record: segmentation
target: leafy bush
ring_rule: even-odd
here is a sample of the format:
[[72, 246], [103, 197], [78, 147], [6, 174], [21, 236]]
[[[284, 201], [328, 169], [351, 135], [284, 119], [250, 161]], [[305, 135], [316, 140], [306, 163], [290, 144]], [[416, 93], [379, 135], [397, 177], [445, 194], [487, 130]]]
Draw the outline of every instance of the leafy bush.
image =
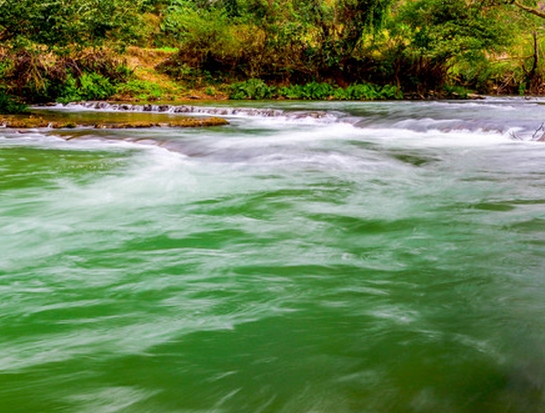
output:
[[20, 102], [15, 98], [9, 95], [3, 90], [0, 89], [0, 114], [11, 114], [24, 113], [28, 111], [28, 108], [26, 104]]
[[399, 87], [392, 85], [384, 85], [381, 89], [380, 91], [381, 99], [393, 100], [396, 99], [403, 99], [403, 94]]
[[115, 93], [115, 88], [112, 84], [109, 79], [101, 75], [96, 73], [84, 74], [80, 77], [80, 92], [84, 100], [96, 100], [105, 99], [111, 96]]
[[59, 47], [85, 46], [90, 45], [95, 46], [101, 44], [106, 40], [125, 43], [138, 39], [139, 35], [146, 27], [146, 22], [142, 18], [144, 1], [122, 0], [93, 1], [89, 0], [53, 1], [31, 1], [5, 0], [0, 2], [0, 22], [2, 43], [13, 44], [24, 42], [32, 42], [52, 48]]
[[451, 98], [460, 99], [467, 99], [468, 97], [472, 92], [468, 89], [464, 87], [455, 85], [445, 85], [444, 87], [444, 91], [447, 97]]
[[60, 103], [66, 103], [79, 101], [83, 100], [77, 84], [77, 80], [72, 75], [68, 74], [65, 82], [62, 88], [61, 87], [60, 96], [56, 99]]
[[183, 70], [185, 64], [195, 69], [208, 70], [210, 65], [221, 63], [230, 66], [237, 62], [247, 45], [243, 45], [235, 34], [231, 19], [221, 10], [211, 6], [199, 7], [196, 2], [188, 0], [173, 0], [166, 10], [161, 29], [166, 35], [175, 39], [180, 52], [172, 60], [177, 61], [177, 65]]
[[435, 92], [442, 92], [446, 84], [458, 84], [459, 80], [466, 80], [472, 83], [484, 84], [483, 64], [490, 60], [491, 56], [503, 54], [505, 47], [513, 41], [515, 24], [508, 24], [500, 18], [501, 7], [490, 7], [478, 2], [467, 2], [463, 0], [417, 0], [401, 3], [389, 27], [391, 37], [397, 39], [392, 53], [388, 53], [391, 66], [394, 70], [398, 83], [402, 83], [405, 90], [417, 93], [420, 97]]
[[284, 98], [287, 99], [292, 99], [294, 100], [301, 99], [302, 91], [301, 92], [302, 86], [300, 85], [291, 85], [289, 86], [280, 88], [278, 91], [278, 97]]
[[292, 85], [279, 88], [266, 85], [261, 79], [251, 79], [247, 81], [235, 83], [230, 86], [231, 92], [228, 96], [233, 100], [278, 98], [298, 100], [375, 100], [398, 99], [403, 97], [401, 91], [397, 87], [392, 85], [378, 86], [364, 83], [351, 85], [346, 88], [335, 87], [327, 83], [312, 82], [302, 85]]
[[86, 100], [98, 100], [105, 99], [113, 95], [116, 91], [110, 80], [99, 74], [95, 73], [83, 73], [79, 79], [74, 78], [71, 74], [67, 74], [65, 83], [60, 95], [57, 99], [58, 102], [63, 103]]
[[208, 87], [205, 89], [205, 93], [209, 96], [213, 96], [212, 97], [216, 96], [217, 92], [215, 88], [213, 87]]
[[251, 79], [247, 81], [235, 83], [230, 86], [229, 98], [235, 100], [246, 100], [244, 99], [257, 100], [268, 99], [272, 97], [274, 93], [274, 89], [266, 85], [262, 80], [258, 79]]
[[340, 100], [376, 100], [399, 99], [403, 97], [399, 89], [395, 86], [391, 85], [379, 86], [364, 83], [362, 84], [355, 84], [349, 86], [345, 89], [338, 88], [335, 93], [334, 98]]
[[4, 86], [3, 90], [19, 98], [26, 103], [42, 103], [54, 101], [64, 102], [84, 100], [105, 99], [111, 96], [115, 91], [114, 85], [124, 82], [129, 78], [132, 72], [124, 63], [122, 59], [109, 50], [103, 49], [84, 50], [70, 53], [53, 52], [45, 53], [39, 45], [31, 45], [20, 49], [0, 49], [0, 87]]
[[278, 93], [278, 96], [289, 99], [319, 100], [325, 100], [335, 95], [335, 88], [329, 84], [325, 83], [312, 82], [304, 85], [293, 85], [281, 88]]

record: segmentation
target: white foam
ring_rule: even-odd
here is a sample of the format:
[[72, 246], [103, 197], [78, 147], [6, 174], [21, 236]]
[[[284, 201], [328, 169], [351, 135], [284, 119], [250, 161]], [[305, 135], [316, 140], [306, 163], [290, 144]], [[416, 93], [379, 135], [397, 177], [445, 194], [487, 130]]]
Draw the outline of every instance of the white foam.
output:
[[362, 130], [361, 137], [378, 143], [382, 143], [390, 145], [399, 144], [403, 146], [416, 147], [484, 147], [513, 142], [511, 137], [507, 134], [477, 130], [476, 131], [464, 130], [443, 131], [435, 129], [432, 129], [421, 132], [408, 129], [397, 129], [389, 128], [373, 129], [369, 128]]

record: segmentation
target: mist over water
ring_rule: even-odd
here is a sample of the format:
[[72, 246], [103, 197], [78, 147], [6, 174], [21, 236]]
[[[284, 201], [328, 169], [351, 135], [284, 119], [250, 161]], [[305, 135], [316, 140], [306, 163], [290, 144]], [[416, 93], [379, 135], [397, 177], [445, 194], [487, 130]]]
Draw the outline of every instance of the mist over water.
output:
[[[251, 102], [242, 107], [200, 106], [191, 111], [200, 115], [221, 114], [232, 123], [225, 127], [195, 129], [93, 130], [0, 130], [0, 412], [157, 412], [300, 413], [507, 412], [534, 413], [545, 411], [545, 143], [537, 142], [545, 113], [541, 100], [489, 99], [475, 102], [386, 102], [380, 103], [298, 102]], [[141, 108], [71, 106], [51, 109], [66, 117], [139, 116]], [[181, 117], [174, 107], [156, 107], [152, 116]]]

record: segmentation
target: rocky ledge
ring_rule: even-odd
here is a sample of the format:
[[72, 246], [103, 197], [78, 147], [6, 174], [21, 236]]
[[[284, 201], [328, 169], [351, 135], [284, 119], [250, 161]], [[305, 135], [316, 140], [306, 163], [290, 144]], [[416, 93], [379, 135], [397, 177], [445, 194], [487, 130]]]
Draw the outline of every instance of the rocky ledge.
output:
[[46, 128], [58, 129], [65, 128], [88, 127], [99, 129], [123, 129], [140, 128], [163, 127], [171, 127], [175, 128], [194, 127], [219, 126], [230, 124], [227, 120], [218, 117], [200, 118], [182, 118], [165, 122], [143, 121], [139, 120], [135, 121], [113, 122], [90, 122], [52, 121], [39, 116], [30, 115], [25, 117], [0, 117], [0, 126], [17, 129]]

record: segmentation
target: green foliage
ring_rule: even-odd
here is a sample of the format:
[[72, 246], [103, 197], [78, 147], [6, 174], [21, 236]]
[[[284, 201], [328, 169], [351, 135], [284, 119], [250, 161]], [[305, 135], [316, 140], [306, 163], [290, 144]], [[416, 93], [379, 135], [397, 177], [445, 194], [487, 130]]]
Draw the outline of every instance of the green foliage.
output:
[[0, 114], [11, 114], [26, 113], [28, 110], [28, 106], [25, 104], [18, 101], [15, 97], [8, 95], [5, 91], [0, 88]]
[[467, 99], [468, 97], [472, 92], [472, 91], [462, 86], [456, 85], [445, 85], [444, 88], [445, 93], [448, 98], [461, 99]]
[[256, 79], [251, 79], [244, 82], [238, 82], [231, 85], [230, 88], [229, 98], [235, 100], [243, 100], [247, 99], [256, 100], [268, 99], [272, 97], [274, 89], [266, 85], [262, 80]]
[[468, 2], [464, 0], [420, 0], [407, 3], [400, 13], [401, 20], [413, 30], [411, 42], [423, 55], [433, 58], [447, 60], [453, 57], [471, 59], [475, 57], [480, 57], [485, 50], [493, 50], [506, 44], [509, 38], [508, 28], [498, 23], [492, 10], [484, 8], [481, 3]]
[[84, 100], [98, 100], [105, 99], [109, 97], [115, 93], [115, 87], [111, 84], [110, 80], [99, 74], [95, 73], [91, 73], [87, 74], [85, 73], [79, 78], [80, 84], [80, 92]]
[[30, 0], [1, 0], [0, 5], [0, 41], [20, 47], [29, 42], [35, 42], [49, 47], [82, 46], [93, 46], [101, 44], [107, 39], [111, 41], [128, 43], [142, 28], [142, 12], [145, 8], [145, 0], [51, 0], [46, 2]]
[[498, 18], [499, 9], [484, 6], [482, 2], [461, 0], [419, 0], [404, 3], [390, 24], [390, 36], [403, 39], [396, 44], [396, 53], [391, 56], [394, 61], [391, 65], [404, 71], [404, 83], [410, 80], [408, 87], [426, 91], [442, 89], [444, 85], [461, 66], [476, 65], [486, 61], [488, 55], [502, 50], [509, 42], [511, 38], [510, 28]]
[[262, 81], [258, 79], [251, 79], [244, 82], [238, 82], [230, 86], [231, 90], [229, 97], [234, 100], [255, 99], [255, 100], [275, 98], [298, 100], [373, 100], [399, 99], [403, 97], [400, 91], [396, 86], [388, 85], [382, 87], [369, 84], [355, 84], [345, 88], [335, 87], [327, 83], [312, 82], [302, 85], [292, 85], [279, 88], [267, 85]]
[[72, 76], [73, 75], [67, 74], [65, 82], [60, 92], [60, 96], [56, 100], [60, 103], [64, 103], [77, 102], [83, 100], [77, 83], [77, 79]]
[[[239, 80], [258, 79], [272, 84], [297, 85], [257, 94], [286, 98], [321, 99], [388, 99], [397, 97], [401, 89], [413, 96], [442, 95], [445, 84], [489, 90], [491, 86], [484, 73], [489, 73], [495, 57], [504, 52], [514, 38], [513, 32], [527, 28], [513, 24], [513, 9], [500, 0], [413, 0], [338, 0], [332, 1], [312, 0], [172, 0], [164, 11], [161, 31], [165, 37], [173, 39], [172, 45], [180, 48], [165, 72], [182, 81], [191, 81], [209, 72], [213, 77], [226, 77]], [[538, 81], [531, 60], [526, 59], [521, 69]], [[397, 85], [395, 90], [377, 90], [361, 84], [393, 84]], [[331, 84], [359, 84], [343, 92], [331, 92]], [[245, 90], [236, 90], [230, 94], [248, 98], [252, 94]], [[244, 85], [243, 89], [251, 89], [250, 85]]]
[[335, 92], [334, 99], [339, 100], [390, 100], [402, 98], [402, 93], [397, 87], [390, 85], [386, 85], [382, 87], [365, 83], [349, 85], [346, 89], [338, 88]]
[[125, 83], [122, 83], [116, 86], [116, 93], [117, 95], [133, 97], [141, 101], [148, 101], [159, 100], [163, 96], [163, 92], [162, 88], [158, 85], [152, 82], [135, 79], [132, 79]]
[[160, 51], [170, 53], [175, 53], [179, 51], [180, 50], [176, 47], [162, 46], [164, 47], [156, 48], [157, 51]]
[[201, 0], [173, 0], [166, 11], [162, 26], [163, 33], [176, 41], [180, 49], [178, 60], [196, 69], [227, 73], [237, 77], [248, 78], [276, 79], [291, 83], [302, 83], [329, 76], [330, 71], [344, 72], [346, 62], [366, 32], [380, 26], [392, 0], [340, 0], [332, 2], [324, 2], [320, 0], [220, 0], [213, 2]]
[[110, 81], [110, 80], [99, 74], [95, 73], [84, 73], [79, 79], [75, 79], [72, 75], [68, 74], [63, 89], [57, 101], [61, 103], [66, 103], [75, 101], [96, 100], [106, 99], [114, 94], [116, 90]]
[[380, 94], [378, 90], [370, 85], [366, 84], [354, 84], [356, 85], [351, 85], [344, 90], [343, 93], [344, 96], [342, 98], [346, 100], [375, 100], [379, 98]]
[[240, 53], [240, 45], [232, 34], [231, 25], [227, 15], [221, 10], [207, 8], [203, 7], [199, 8], [196, 3], [188, 0], [174, 0], [168, 8], [162, 24], [162, 30], [177, 41], [180, 46], [180, 52], [194, 68], [200, 68], [209, 54], [225, 58], [236, 56]]
[[[51, 0], [44, 2], [25, 0], [0, 0], [0, 84], [10, 94], [28, 102], [60, 101], [109, 98], [113, 93], [145, 100], [159, 99], [168, 92], [150, 83], [130, 79], [130, 70], [117, 59], [113, 59], [111, 51], [122, 52], [127, 45], [158, 46], [175, 54], [158, 69], [190, 87], [209, 87], [208, 94], [214, 96], [219, 84], [239, 81], [230, 85], [229, 94], [234, 99], [312, 99], [372, 100], [400, 98], [402, 89], [406, 96], [462, 96], [470, 89], [485, 93], [537, 93], [545, 88], [545, 71], [541, 20], [516, 4], [502, 0], [216, 0]], [[517, 1], [533, 8], [537, 3], [532, 0]], [[340, 89], [336, 84], [351, 85]], [[269, 85], [290, 85], [277, 88]]]
[[205, 93], [209, 96], [213, 96], [212, 97], [216, 96], [217, 92], [215, 88], [213, 87], [208, 87], [205, 89]]
[[312, 82], [302, 85], [293, 85], [281, 88], [278, 92], [278, 97], [290, 99], [315, 100], [325, 100], [331, 98], [335, 93], [335, 88], [327, 83]]
[[301, 99], [303, 85], [291, 85], [290, 86], [286, 86], [282, 87], [278, 90], [278, 93], [279, 97], [292, 100], [296, 100]]
[[[472, 66], [486, 67], [492, 54], [501, 52], [510, 41], [512, 28], [501, 20], [503, 9], [489, 1], [484, 3], [477, 0], [418, 0], [414, 1], [372, 0], [340, 0], [329, 2], [318, 0], [220, 0], [213, 2], [202, 0], [173, 0], [166, 11], [162, 26], [163, 33], [174, 39], [180, 51], [165, 72], [180, 80], [192, 79], [204, 72], [244, 80], [255, 78], [272, 83], [299, 85], [268, 92], [258, 89], [258, 95], [309, 99], [336, 98], [328, 84], [396, 83], [397, 87], [393, 92], [387, 89], [380, 91], [360, 85], [336, 95], [343, 99], [380, 99], [397, 97], [400, 88], [423, 96], [430, 91], [441, 92], [446, 83], [467, 82], [481, 82], [477, 73], [471, 78], [465, 71]], [[247, 98], [255, 85], [239, 86], [230, 94]], [[389, 11], [393, 3], [394, 13]], [[387, 22], [387, 30], [381, 30]]]
[[125, 81], [132, 73], [123, 62], [109, 51], [97, 49], [89, 51], [59, 55], [52, 53], [45, 53], [39, 46], [29, 47], [22, 49], [4, 50], [4, 54], [0, 56], [0, 88], [28, 103], [39, 103], [57, 101], [106, 99], [115, 92], [114, 86]]

